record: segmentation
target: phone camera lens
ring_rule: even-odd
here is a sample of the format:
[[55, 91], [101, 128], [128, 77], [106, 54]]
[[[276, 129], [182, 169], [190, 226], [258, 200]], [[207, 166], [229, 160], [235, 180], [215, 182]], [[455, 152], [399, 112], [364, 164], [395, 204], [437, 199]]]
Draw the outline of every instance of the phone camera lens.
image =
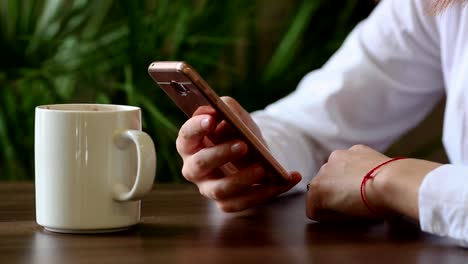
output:
[[188, 94], [189, 90], [183, 84], [179, 83], [178, 82], [173, 80], [173, 81], [170, 82], [171, 87], [175, 90], [182, 96], [186, 96]]

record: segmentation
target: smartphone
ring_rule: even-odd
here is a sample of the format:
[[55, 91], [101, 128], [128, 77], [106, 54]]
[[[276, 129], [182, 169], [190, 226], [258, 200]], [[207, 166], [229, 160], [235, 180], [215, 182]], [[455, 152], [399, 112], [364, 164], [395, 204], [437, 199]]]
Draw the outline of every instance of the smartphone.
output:
[[179, 61], [160, 61], [151, 63], [148, 69], [148, 73], [159, 86], [186, 115], [190, 118], [199, 108], [208, 106], [213, 108], [223, 121], [224, 120], [237, 131], [241, 139], [248, 145], [249, 150], [247, 155], [252, 155], [252, 158], [257, 159], [264, 167], [266, 172], [271, 180], [275, 182], [284, 183], [289, 178], [288, 173], [272, 155], [267, 148], [262, 142], [251, 130], [221, 99], [210, 87], [204, 79], [189, 64]]

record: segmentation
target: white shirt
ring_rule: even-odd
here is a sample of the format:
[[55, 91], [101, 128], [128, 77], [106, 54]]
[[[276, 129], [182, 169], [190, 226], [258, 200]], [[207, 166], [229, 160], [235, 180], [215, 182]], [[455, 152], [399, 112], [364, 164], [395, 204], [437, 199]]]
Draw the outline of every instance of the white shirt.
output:
[[287, 169], [300, 171], [305, 178], [296, 188], [305, 189], [305, 185], [314, 176], [332, 150], [348, 148], [355, 144], [365, 144], [382, 151], [405, 132], [418, 124], [442, 97], [445, 92], [447, 98], [443, 132], [443, 143], [451, 162], [432, 171], [426, 176], [419, 191], [419, 208], [420, 224], [423, 231], [452, 238], [461, 245], [468, 246], [468, 88], [468, 7], [464, 5], [453, 5], [438, 15], [428, 14], [427, 0], [385, 0], [378, 5], [371, 15], [354, 29], [342, 46], [323, 67], [306, 75], [293, 93], [253, 115], [274, 155]]

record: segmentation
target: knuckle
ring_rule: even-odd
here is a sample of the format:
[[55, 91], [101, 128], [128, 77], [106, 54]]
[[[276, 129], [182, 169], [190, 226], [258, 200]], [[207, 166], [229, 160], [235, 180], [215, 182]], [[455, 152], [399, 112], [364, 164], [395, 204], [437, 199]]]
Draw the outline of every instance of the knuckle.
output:
[[230, 212], [237, 212], [242, 210], [242, 206], [237, 205], [239, 204], [223, 202], [218, 202], [217, 205], [218, 207], [221, 211], [229, 213]]
[[196, 179], [194, 172], [193, 174], [193, 170], [189, 169], [188, 166], [184, 165], [181, 172], [185, 179], [191, 182], [195, 182], [195, 178]]
[[369, 148], [365, 145], [361, 144], [355, 144], [357, 145], [353, 145], [350, 149], [351, 150], [359, 150], [357, 151], [361, 150], [365, 150]]
[[190, 135], [188, 131], [186, 131], [188, 130], [183, 128], [179, 130], [177, 139], [181, 144], [184, 141], [186, 141], [190, 139]]
[[226, 196], [226, 193], [222, 187], [220, 187], [218, 183], [214, 184], [207, 181], [200, 181], [198, 185], [199, 190], [200, 194], [210, 199], [214, 200], [218, 203], [223, 200]]
[[209, 198], [208, 194], [206, 190], [206, 188], [204, 188], [199, 185], [198, 184], [198, 189], [200, 194], [205, 197], [208, 198]]
[[192, 157], [192, 161], [194, 169], [197, 173], [199, 173], [206, 170], [208, 168], [209, 164], [209, 163], [207, 160], [200, 157], [196, 155], [195, 155], [193, 156]]
[[215, 200], [220, 200], [224, 198], [225, 196], [225, 191], [220, 188], [215, 188], [213, 189], [212, 189], [210, 193], [211, 193], [210, 197]]
[[309, 187], [312, 192], [314, 192], [314, 194], [317, 194], [319, 191], [321, 186], [321, 182], [319, 178], [315, 178], [314, 180], [309, 183]]
[[180, 136], [178, 136], [175, 143], [177, 152], [181, 155], [183, 154], [184, 144]]
[[326, 195], [325, 186], [319, 178], [315, 178], [311, 183], [310, 181], [310, 186], [311, 194], [308, 199], [308, 204], [309, 202], [308, 208], [323, 208], [324, 204], [324, 196]]
[[328, 161], [332, 161], [339, 160], [343, 154], [344, 151], [342, 150], [334, 150], [336, 151], [332, 151], [329, 157]]
[[328, 169], [330, 165], [328, 164], [330, 163], [324, 163], [320, 168], [317, 174], [318, 175], [324, 174]]

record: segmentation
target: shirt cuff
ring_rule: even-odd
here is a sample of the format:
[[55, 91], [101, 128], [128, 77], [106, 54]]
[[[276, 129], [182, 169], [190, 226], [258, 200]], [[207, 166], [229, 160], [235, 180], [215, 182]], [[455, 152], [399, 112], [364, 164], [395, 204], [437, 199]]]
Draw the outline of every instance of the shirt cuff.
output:
[[457, 244], [468, 248], [468, 178], [465, 176], [468, 175], [468, 167], [448, 164], [439, 167], [428, 173], [423, 181], [419, 190], [419, 219], [422, 231], [454, 239]]

